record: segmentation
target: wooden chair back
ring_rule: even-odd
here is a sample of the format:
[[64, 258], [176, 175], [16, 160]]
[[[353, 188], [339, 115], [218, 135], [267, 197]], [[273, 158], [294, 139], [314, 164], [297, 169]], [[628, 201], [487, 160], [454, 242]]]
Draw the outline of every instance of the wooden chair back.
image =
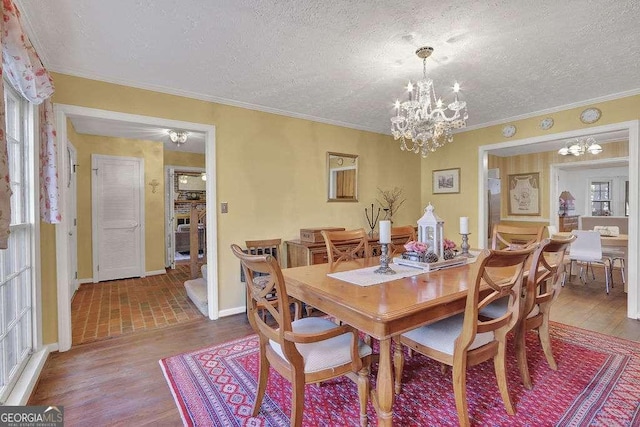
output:
[[279, 265], [282, 265], [280, 260], [281, 254], [280, 250], [282, 241], [281, 239], [266, 239], [262, 240], [246, 240], [245, 243], [248, 253], [252, 255], [271, 255], [277, 260]]
[[415, 241], [417, 240], [415, 228], [410, 225], [405, 226], [391, 227], [391, 243], [389, 246], [389, 257], [392, 258], [400, 255], [405, 251], [404, 244], [410, 241]]
[[566, 238], [550, 238], [544, 239], [534, 253], [532, 259], [526, 284], [525, 299], [524, 306], [521, 315], [522, 318], [527, 318], [536, 306], [540, 306], [540, 312], [547, 311], [551, 304], [557, 297], [561, 288], [565, 261], [565, 257], [569, 247], [576, 239], [576, 235], [572, 235]]
[[368, 240], [368, 236], [363, 228], [359, 229], [339, 231], [334, 231], [322, 230], [322, 235], [325, 241], [329, 265], [329, 269], [333, 270], [340, 262], [369, 257], [371, 253]]
[[[291, 331], [291, 317], [288, 298], [280, 266], [275, 257], [270, 254], [253, 255], [245, 253], [238, 245], [232, 244], [231, 249], [234, 254], [240, 261], [246, 278], [248, 319], [261, 340], [272, 340], [284, 345], [284, 334]], [[275, 322], [275, 326], [266, 323], [266, 318], [262, 312], [264, 310], [270, 313]], [[255, 282], [254, 278], [261, 276], [261, 280]]]
[[[476, 338], [477, 334], [493, 332], [496, 340], [504, 340], [508, 332], [513, 329], [520, 317], [522, 283], [526, 261], [534, 250], [535, 246], [530, 246], [524, 249], [514, 250], [483, 250], [474, 265], [475, 270], [475, 279], [468, 292], [464, 315], [463, 328], [459, 337], [456, 341], [456, 350], [466, 352]], [[506, 313], [499, 318], [488, 320], [479, 319], [478, 312], [491, 303], [507, 296], [509, 300]], [[488, 287], [488, 291], [483, 289]], [[484, 352], [484, 357], [488, 353]]]
[[496, 250], [511, 250], [524, 248], [540, 242], [545, 229], [545, 226], [516, 226], [501, 224], [497, 224], [493, 226], [492, 235], [491, 249]]

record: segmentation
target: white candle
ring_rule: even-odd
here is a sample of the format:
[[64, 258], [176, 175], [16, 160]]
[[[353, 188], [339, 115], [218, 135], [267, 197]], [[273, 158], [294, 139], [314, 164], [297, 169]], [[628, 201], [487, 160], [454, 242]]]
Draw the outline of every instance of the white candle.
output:
[[460, 217], [460, 234], [469, 234], [468, 221], [468, 217]]
[[379, 239], [380, 243], [387, 243], [385, 244], [391, 243], [391, 224], [390, 220], [383, 220], [379, 222]]

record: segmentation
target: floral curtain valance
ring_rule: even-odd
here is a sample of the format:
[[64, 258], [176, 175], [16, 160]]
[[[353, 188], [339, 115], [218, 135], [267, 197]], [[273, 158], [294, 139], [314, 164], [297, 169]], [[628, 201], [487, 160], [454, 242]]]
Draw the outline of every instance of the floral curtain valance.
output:
[[[57, 149], [53, 124], [52, 107], [49, 99], [54, 91], [52, 79], [44, 67], [20, 22], [20, 15], [12, 0], [2, 0], [2, 19], [0, 23], [0, 36], [2, 48], [2, 64], [0, 68], [0, 77], [4, 74], [12, 85], [24, 98], [37, 105], [43, 104], [40, 112], [41, 138], [40, 187], [41, 217], [43, 221], [57, 223], [61, 220], [58, 208], [58, 192], [56, 158]], [[11, 186], [8, 163], [4, 98], [4, 88], [0, 83], [0, 249], [6, 249], [9, 235]]]

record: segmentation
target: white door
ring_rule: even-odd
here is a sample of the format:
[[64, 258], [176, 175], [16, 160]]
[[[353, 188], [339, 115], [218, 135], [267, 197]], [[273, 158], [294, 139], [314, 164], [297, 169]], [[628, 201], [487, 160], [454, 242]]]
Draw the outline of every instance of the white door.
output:
[[141, 158], [92, 155], [92, 198], [93, 240], [93, 282], [143, 276], [144, 272], [143, 240], [144, 228], [142, 220], [143, 215], [144, 185], [144, 164]]
[[69, 296], [71, 300], [75, 292], [78, 288], [79, 284], [77, 269], [77, 195], [76, 176], [77, 156], [75, 148], [70, 141], [67, 141], [67, 169], [68, 173], [66, 181], [67, 190], [66, 207], [65, 211], [69, 219], [67, 222], [68, 248], [68, 281], [70, 288]]

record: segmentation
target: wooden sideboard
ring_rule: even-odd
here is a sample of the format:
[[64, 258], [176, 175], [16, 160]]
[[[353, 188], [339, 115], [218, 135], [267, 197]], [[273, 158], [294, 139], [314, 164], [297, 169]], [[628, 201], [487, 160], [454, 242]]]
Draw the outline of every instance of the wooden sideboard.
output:
[[567, 216], [559, 216], [559, 232], [569, 232], [573, 230], [577, 230], [579, 227], [579, 215], [571, 215]]
[[[286, 259], [288, 268], [326, 263], [328, 262], [328, 257], [325, 242], [305, 242], [298, 239], [285, 241], [287, 254]], [[369, 244], [374, 256], [380, 256], [380, 247], [378, 235], [374, 235], [373, 237], [369, 237]], [[397, 244], [402, 244], [406, 243], [406, 237], [399, 240], [393, 240]]]

